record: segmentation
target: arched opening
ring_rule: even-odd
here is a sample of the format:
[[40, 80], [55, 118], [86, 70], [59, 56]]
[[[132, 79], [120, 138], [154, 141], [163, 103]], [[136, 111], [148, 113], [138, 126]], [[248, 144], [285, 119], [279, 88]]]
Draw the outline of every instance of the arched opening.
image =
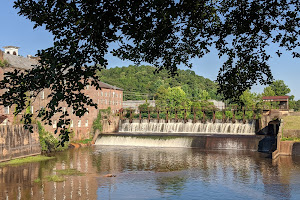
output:
[[17, 55], [15, 51], [14, 50], [13, 55]]
[[9, 50], [8, 52], [7, 50], [7, 54], [10, 54]]

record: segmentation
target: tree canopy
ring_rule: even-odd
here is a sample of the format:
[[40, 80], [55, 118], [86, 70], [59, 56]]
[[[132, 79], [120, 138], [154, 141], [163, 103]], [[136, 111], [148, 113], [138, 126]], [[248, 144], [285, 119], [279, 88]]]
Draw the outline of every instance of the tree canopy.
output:
[[270, 85], [271, 89], [274, 91], [276, 97], [277, 96], [284, 96], [291, 92], [290, 88], [285, 84], [283, 80], [275, 80], [277, 81], [273, 81]]
[[[96, 72], [108, 64], [105, 56], [110, 52], [109, 46], [114, 43], [116, 47], [110, 53], [120, 58], [130, 60], [136, 63], [145, 62], [155, 66], [157, 70], [166, 69], [173, 75], [181, 65], [192, 67], [191, 58], [200, 58], [209, 53], [211, 48], [215, 48], [218, 52], [219, 57], [225, 57], [226, 60], [220, 69], [217, 79], [220, 87], [219, 92], [223, 93], [225, 98], [238, 99], [242, 92], [258, 82], [262, 84], [272, 83], [272, 76], [268, 62], [271, 55], [265, 49], [272, 43], [278, 46], [277, 55], [281, 56], [281, 51], [290, 51], [294, 57], [300, 57], [297, 47], [299, 47], [300, 21], [299, 13], [300, 7], [300, 1], [296, 0], [273, 1], [251, 0], [228, 0], [224, 1], [200, 0], [193, 1], [179, 0], [131, 0], [125, 1], [111, 0], [107, 1], [91, 0], [16, 0], [14, 6], [20, 14], [26, 17], [34, 23], [36, 27], [43, 26], [54, 35], [54, 41], [51, 47], [38, 51], [37, 55], [41, 58], [39, 66], [25, 72], [16, 71], [7, 74], [5, 79], [1, 82], [1, 88], [10, 89], [0, 98], [5, 106], [16, 104], [18, 113], [27, 106], [24, 104], [27, 91], [33, 91], [35, 97], [42, 89], [49, 88], [54, 92], [50, 95], [51, 101], [47, 106], [46, 111], [39, 114], [45, 119], [51, 118], [56, 111], [60, 113], [61, 109], [55, 109], [60, 101], [66, 101], [80, 116], [87, 112], [85, 105], [97, 106], [89, 98], [83, 95], [82, 90], [89, 80], [93, 86], [98, 87]], [[64, 122], [60, 121], [58, 124], [59, 128]]]
[[167, 70], [161, 70], [158, 74], [154, 74], [155, 68], [156, 67], [140, 65], [142, 66], [135, 66], [131, 65], [127, 67], [116, 67], [108, 69], [104, 69], [97, 73], [101, 81], [111, 84], [124, 89], [124, 100], [138, 100], [151, 99], [155, 98], [155, 95], [160, 87], [164, 88], [181, 86], [186, 95], [189, 99], [199, 99], [199, 96], [202, 95], [203, 91], [207, 91], [209, 97], [213, 99], [221, 100], [221, 95], [218, 95], [217, 92], [218, 87], [216, 83], [211, 80], [195, 74], [195, 72], [191, 70], [182, 70], [178, 69], [177, 76], [173, 77], [168, 77], [168, 73]]

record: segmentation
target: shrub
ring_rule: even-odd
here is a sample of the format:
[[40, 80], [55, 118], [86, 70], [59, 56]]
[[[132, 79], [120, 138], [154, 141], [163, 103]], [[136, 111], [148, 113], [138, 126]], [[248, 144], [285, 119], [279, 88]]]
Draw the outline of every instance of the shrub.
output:
[[39, 121], [37, 122], [38, 128], [39, 136], [42, 152], [49, 152], [62, 151], [68, 148], [68, 146], [69, 142], [65, 142], [64, 146], [61, 146], [61, 142], [55, 137], [51, 133], [47, 132]]
[[97, 131], [95, 130], [99, 130], [101, 133], [102, 129], [102, 123], [101, 121], [104, 117], [106, 120], [111, 113], [111, 109], [110, 107], [106, 109], [100, 109], [98, 112], [97, 118], [93, 121], [93, 125], [92, 126], [94, 134]]
[[6, 60], [1, 61], [0, 59], [0, 67], [3, 68], [10, 66], [9, 65], [8, 61]]

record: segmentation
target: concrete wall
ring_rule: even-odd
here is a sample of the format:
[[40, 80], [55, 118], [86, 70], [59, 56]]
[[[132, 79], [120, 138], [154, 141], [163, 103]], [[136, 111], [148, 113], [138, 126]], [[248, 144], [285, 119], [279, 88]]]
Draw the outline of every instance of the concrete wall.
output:
[[[138, 107], [141, 105], [146, 103], [146, 101], [144, 100], [126, 100], [128, 101], [123, 101], [123, 109], [128, 109], [126, 108], [134, 109], [137, 114], [138, 112]], [[155, 100], [149, 100], [148, 99], [147, 104], [148, 102], [151, 107], [155, 107]]]
[[41, 153], [41, 147], [40, 147], [38, 131], [36, 126], [34, 126], [33, 131], [33, 133], [31, 133], [21, 125], [12, 125], [8, 126], [0, 126], [0, 162], [5, 161], [16, 158], [23, 157], [31, 155], [36, 155]]
[[196, 148], [206, 150], [227, 150], [231, 149], [238, 150], [244, 150], [257, 151], [259, 142], [264, 136], [251, 135], [253, 136], [235, 135], [209, 135], [211, 136], [204, 135], [182, 134], [169, 134], [171, 133], [157, 134], [154, 133], [150, 134], [127, 134], [121, 133], [123, 134], [108, 134], [98, 135], [98, 137], [94, 138], [94, 142], [101, 137], [112, 136], [129, 137], [140, 138], [144, 139], [145, 137], [149, 137], [149, 139], [156, 137], [153, 140], [160, 138], [163, 139], [165, 136], [167, 140], [169, 137], [182, 138], [191, 138], [191, 146], [189, 147]]
[[113, 133], [118, 132], [119, 126], [119, 121], [120, 121], [118, 116], [113, 116], [115, 117], [111, 117], [108, 119], [103, 119], [102, 122], [102, 133]]
[[[300, 154], [300, 142], [288, 141], [281, 141], [283, 135], [284, 123], [284, 122], [280, 125], [279, 132], [277, 136], [277, 150], [272, 153], [272, 159], [276, 159], [280, 156], [290, 156], [295, 155], [299, 156]], [[284, 132], [284, 137], [286, 137], [286, 129]]]

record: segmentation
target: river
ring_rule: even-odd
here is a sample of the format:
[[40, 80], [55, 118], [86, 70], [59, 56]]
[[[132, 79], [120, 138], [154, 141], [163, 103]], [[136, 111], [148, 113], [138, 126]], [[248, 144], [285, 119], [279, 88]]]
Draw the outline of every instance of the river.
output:
[[[194, 148], [168, 148], [98, 146], [74, 149], [54, 154], [55, 159], [38, 163], [32, 163], [19, 166], [8, 166], [0, 168], [0, 199], [58, 199], [91, 199], [175, 199], [294, 199], [300, 199], [300, 157], [280, 157], [275, 162], [265, 154], [256, 152], [236, 150], [214, 151], [205, 151]], [[70, 168], [80, 170], [84, 175], [66, 176], [64, 182], [49, 182], [46, 178], [47, 176], [57, 174], [57, 170]], [[104, 177], [108, 174], [112, 174], [116, 177]], [[34, 181], [38, 179], [42, 180], [40, 182]]]

